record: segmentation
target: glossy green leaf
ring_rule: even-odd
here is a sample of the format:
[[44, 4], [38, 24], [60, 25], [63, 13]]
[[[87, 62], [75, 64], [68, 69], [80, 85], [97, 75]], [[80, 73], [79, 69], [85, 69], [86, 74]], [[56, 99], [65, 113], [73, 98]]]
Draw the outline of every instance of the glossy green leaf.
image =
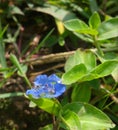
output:
[[90, 17], [89, 22], [89, 26], [94, 29], [97, 29], [98, 27], [101, 23], [100, 17], [98, 13], [96, 12]]
[[95, 75], [96, 75], [96, 78], [98, 78], [106, 76], [112, 73], [112, 72], [118, 64], [118, 61], [116, 60], [110, 60], [112, 61], [108, 60], [110, 61], [105, 61], [105, 62], [99, 65], [94, 69], [90, 72]]
[[110, 60], [112, 61], [108, 60], [110, 61], [104, 61], [106, 62], [102, 63], [96, 67], [89, 73], [84, 77], [81, 77], [83, 78], [79, 80], [84, 81], [89, 81], [94, 79], [98, 79], [99, 78], [104, 77], [111, 74], [114, 69], [115, 69], [118, 64], [118, 61], [116, 60]]
[[89, 84], [85, 83], [77, 85], [76, 85], [73, 90], [72, 93], [71, 98], [73, 102], [75, 101], [88, 102], [89, 102], [91, 95], [91, 90]]
[[69, 20], [65, 22], [64, 21], [64, 25], [68, 30], [72, 31], [76, 31], [79, 30], [88, 29], [88, 25], [86, 23], [79, 19], [71, 19], [73, 20]]
[[54, 100], [46, 98], [41, 98], [37, 99], [33, 98], [30, 96], [29, 95], [30, 100], [35, 103], [38, 107], [51, 114], [53, 114], [57, 116], [58, 115], [61, 108], [61, 107], [58, 101], [56, 100]]
[[93, 35], [97, 35], [98, 33], [95, 29], [87, 28], [89, 29], [76, 30], [76, 33], [87, 34]]
[[88, 71], [92, 70], [96, 65], [96, 58], [94, 54], [92, 52], [88, 51], [83, 51], [79, 49], [75, 52], [76, 53], [69, 57], [69, 58], [66, 62], [65, 66], [65, 70], [66, 72], [73, 68], [75, 65], [78, 65], [82, 63], [86, 66], [87, 70]]
[[97, 35], [98, 33], [95, 29], [89, 28], [88, 25], [81, 20], [79, 19], [71, 19], [73, 20], [69, 20], [64, 23], [65, 28], [66, 28], [71, 31], [78, 33], [86, 34]]
[[[118, 62], [118, 55], [116, 53], [112, 52], [107, 52], [109, 53], [105, 53], [104, 57], [101, 57], [98, 53], [97, 55], [99, 58], [101, 62], [107, 61], [110, 60], [117, 60]], [[118, 82], [118, 65], [117, 65], [111, 74], [115, 81]]]
[[118, 18], [113, 18], [111, 19], [106, 21], [102, 23], [101, 24], [98, 29], [99, 34], [98, 35], [98, 40], [104, 40], [116, 37], [118, 36]]
[[65, 84], [69, 84], [74, 83], [80, 79], [84, 76], [85, 76], [85, 75], [87, 71], [87, 70], [84, 64], [78, 64], [80, 65], [76, 65], [70, 70], [64, 74], [63, 74], [62, 78], [62, 82]]
[[113, 128], [115, 126], [108, 116], [97, 108], [91, 105], [86, 103], [76, 102], [75, 103], [71, 103], [64, 106], [63, 111], [65, 111], [69, 110], [74, 112], [78, 114], [80, 120], [81, 128], [83, 130], [101, 130], [109, 128]]
[[63, 111], [62, 117], [61, 117], [63, 122], [66, 124], [68, 130], [83, 130], [81, 128], [80, 121], [78, 116], [75, 112], [68, 110], [64, 110], [66, 111]]
[[101, 65], [96, 66], [95, 68], [90, 71], [87, 71], [87, 70], [84, 64], [80, 64], [75, 66], [70, 70], [64, 74], [63, 73], [62, 79], [63, 83], [67, 84], [71, 84], [77, 82], [89, 81], [91, 80], [100, 78], [111, 74], [114, 69], [115, 69], [118, 64], [118, 61], [116, 60], [111, 60], [107, 61], [104, 61], [106, 62], [99, 64]]

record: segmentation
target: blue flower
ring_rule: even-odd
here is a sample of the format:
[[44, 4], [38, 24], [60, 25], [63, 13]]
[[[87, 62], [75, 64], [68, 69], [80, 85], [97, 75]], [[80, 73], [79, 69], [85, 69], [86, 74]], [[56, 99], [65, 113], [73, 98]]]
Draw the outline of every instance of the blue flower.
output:
[[34, 83], [34, 88], [31, 89], [26, 91], [26, 95], [31, 95], [35, 98], [41, 98], [39, 97], [50, 98], [55, 98], [61, 95], [65, 92], [66, 88], [66, 87], [65, 85], [61, 83], [61, 79], [57, 76], [54, 74], [53, 74], [49, 76], [45, 75], [39, 75], [35, 78]]

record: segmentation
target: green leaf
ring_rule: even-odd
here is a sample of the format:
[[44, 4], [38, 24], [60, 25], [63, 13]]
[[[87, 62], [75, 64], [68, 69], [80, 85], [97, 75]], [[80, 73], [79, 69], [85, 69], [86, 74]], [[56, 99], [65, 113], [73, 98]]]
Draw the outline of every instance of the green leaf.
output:
[[68, 30], [72, 31], [76, 31], [79, 30], [77, 31], [81, 30], [85, 29], [83, 30], [88, 29], [88, 25], [81, 20], [79, 19], [71, 19], [73, 20], [69, 20], [65, 22], [64, 21], [64, 25]]
[[6, 25], [2, 30], [1, 20], [0, 22], [0, 38], [3, 38], [3, 36], [6, 31], [8, 27], [8, 25]]
[[89, 104], [85, 103], [75, 102], [76, 103], [71, 103], [66, 105], [63, 107], [63, 111], [65, 111], [69, 110], [74, 112], [78, 114], [80, 120], [81, 128], [83, 130], [101, 130], [109, 128], [113, 128], [115, 126], [108, 116], [104, 113], [95, 107]]
[[[0, 62], [2, 66], [2, 68], [7, 68], [7, 65], [5, 55], [5, 48], [3, 42], [3, 36], [6, 31], [8, 27], [8, 25], [6, 26], [2, 29], [1, 20], [0, 22]], [[2, 72], [4, 73], [4, 76], [6, 76], [6, 72]]]
[[76, 18], [76, 15], [73, 13], [69, 11], [67, 11], [63, 9], [56, 6], [55, 6], [48, 4], [44, 4], [43, 7], [39, 7], [31, 8], [28, 9], [33, 10], [39, 12], [45, 13], [50, 15], [59, 20], [64, 21], [71, 19]]
[[33, 107], [31, 108], [36, 107], [36, 104], [34, 102], [30, 101], [29, 106], [29, 107]]
[[94, 75], [96, 75], [96, 78], [98, 78], [106, 76], [112, 73], [112, 72], [118, 64], [118, 61], [116, 60], [110, 60], [112, 61], [108, 60], [110, 61], [105, 61], [105, 62], [97, 66], [97, 67], [90, 72]]
[[94, 42], [92, 37], [90, 35], [84, 34], [84, 35], [77, 32], [73, 32], [73, 34], [77, 36], [79, 38], [86, 42], [94, 43], [92, 42]]
[[78, 33], [85, 34], [97, 35], [98, 33], [95, 29], [89, 28], [88, 25], [79, 19], [71, 19], [73, 20], [69, 20], [64, 23], [65, 28], [66, 28], [71, 31]]
[[19, 71], [22, 75], [23, 77], [25, 73], [23, 71], [21, 65], [18, 60], [16, 56], [13, 54], [11, 54], [10, 57], [10, 59], [14, 65], [18, 68]]
[[118, 64], [114, 70], [113, 69], [112, 75], [115, 81], [118, 82]]
[[58, 41], [60, 46], [64, 46], [65, 42], [64, 37], [60, 36]]
[[94, 29], [89, 28], [87, 29], [77, 30], [76, 33], [88, 34], [93, 35], [97, 35], [99, 33]]
[[91, 71], [96, 65], [96, 58], [94, 54], [90, 51], [89, 50], [83, 51], [79, 49], [75, 52], [75, 54], [71, 56], [70, 56], [68, 60], [66, 62], [65, 66], [65, 70], [66, 72], [73, 68], [75, 65], [78, 65], [82, 63], [86, 66], [87, 70], [87, 71]]
[[69, 130], [81, 130], [80, 120], [79, 119], [78, 115], [74, 112], [69, 110], [65, 110], [64, 112], [63, 110], [63, 113], [61, 117], [62, 120], [66, 125], [68, 129]]
[[[101, 62], [112, 60], [117, 60], [118, 62], [118, 55], [116, 53], [112, 52], [107, 52], [109, 53], [105, 53], [104, 56], [101, 57], [98, 53], [97, 55], [98, 57]], [[118, 82], [118, 65], [117, 65], [111, 74], [115, 81]]]
[[118, 36], [118, 18], [113, 18], [111, 19], [106, 21], [102, 23], [101, 24], [98, 29], [99, 34], [98, 35], [98, 40], [104, 40], [116, 37]]
[[102, 63], [96, 67], [89, 73], [87, 74], [83, 77], [81, 77], [83, 78], [79, 80], [81, 81], [89, 81], [94, 79], [98, 79], [99, 78], [104, 77], [111, 74], [114, 69], [115, 69], [118, 64], [118, 61], [114, 60], [110, 60], [108, 61], [104, 61], [106, 62]]
[[89, 26], [94, 29], [97, 29], [98, 27], [101, 23], [100, 17], [98, 13], [96, 12], [94, 13], [93, 14], [90, 18], [89, 21]]
[[9, 98], [13, 97], [22, 96], [25, 94], [21, 92], [10, 92], [12, 93], [8, 93], [0, 94], [0, 98]]
[[19, 72], [18, 72], [21, 76], [22, 74], [22, 76], [28, 85], [31, 87], [31, 85], [27, 77], [26, 76], [25, 72], [26, 73], [25, 71], [24, 73], [24, 68], [22, 66], [19, 62], [17, 58], [14, 54], [11, 54], [10, 57], [10, 59], [15, 66], [15, 68], [16, 66]]
[[68, 29], [68, 30], [73, 32], [73, 34], [74, 34], [81, 39], [88, 42], [93, 42], [93, 38], [92, 38], [86, 34], [90, 34], [94, 35], [98, 33], [97, 31], [88, 27], [88, 25], [81, 20], [79, 19], [72, 19], [70, 20], [69, 20], [65, 22], [64, 23], [65, 28]]
[[91, 80], [100, 78], [111, 74], [114, 69], [115, 69], [118, 64], [118, 61], [116, 60], [108, 60], [110, 61], [106, 61], [97, 66], [90, 71], [87, 71], [86, 66], [83, 64], [76, 65], [70, 70], [63, 74], [62, 79], [63, 83], [66, 84], [71, 84], [77, 82], [89, 81]]
[[[21, 64], [20, 67], [21, 67], [22, 71], [20, 71], [18, 71], [18, 74], [21, 76], [23, 76], [23, 74], [24, 73], [26, 73], [28, 68], [27, 69], [27, 65], [25, 65]], [[23, 72], [22, 74], [22, 72], [23, 71]]]
[[85, 83], [77, 85], [76, 85], [73, 90], [72, 93], [71, 98], [73, 102], [75, 101], [88, 102], [89, 102], [91, 95], [91, 90], [89, 84]]
[[84, 64], [78, 64], [80, 65], [76, 65], [70, 70], [64, 74], [63, 74], [62, 78], [62, 82], [65, 84], [69, 84], [74, 83], [80, 79], [84, 76], [85, 76], [85, 75], [87, 72], [87, 70]]
[[11, 14], [15, 14], [24, 15], [24, 14], [21, 9], [16, 6], [12, 5], [10, 7], [9, 5], [9, 10]]
[[41, 98], [37, 99], [33, 98], [30, 96], [29, 95], [30, 100], [35, 103], [38, 107], [51, 114], [53, 114], [57, 116], [58, 115], [61, 108], [61, 107], [58, 101], [56, 100], [54, 100], [46, 98]]

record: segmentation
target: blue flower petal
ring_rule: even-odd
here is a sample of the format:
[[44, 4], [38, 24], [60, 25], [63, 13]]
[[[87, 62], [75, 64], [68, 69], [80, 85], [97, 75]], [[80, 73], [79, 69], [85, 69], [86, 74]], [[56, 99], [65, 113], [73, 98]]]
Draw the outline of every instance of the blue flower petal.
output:
[[40, 96], [40, 92], [35, 89], [31, 89], [26, 91], [26, 95], [31, 95], [35, 98], [39, 98]]
[[45, 85], [48, 80], [48, 79], [47, 75], [39, 75], [35, 78], [34, 83], [34, 85], [37, 86], [41, 86]]
[[66, 86], [62, 84], [55, 84], [54, 88], [55, 86], [55, 90], [56, 94], [55, 92], [54, 96], [57, 97], [63, 94], [66, 90]]
[[58, 97], [63, 94], [66, 90], [66, 86], [62, 84], [55, 84], [54, 89], [55, 87], [55, 92], [53, 93], [49, 93], [51, 92], [46, 93], [45, 97], [48, 98], [54, 98]]
[[35, 78], [34, 82], [35, 88], [33, 88], [29, 90], [26, 91], [26, 95], [31, 95], [35, 98], [45, 97], [46, 98], [54, 98], [59, 96], [63, 94], [66, 90], [66, 86], [63, 84], [61, 84], [61, 79], [57, 76], [55, 74], [52, 74], [52, 76], [51, 74], [48, 78], [47, 75], [40, 75]]
[[48, 78], [48, 82], [53, 82], [60, 83], [61, 81], [61, 79], [57, 76], [54, 74], [50, 75]]

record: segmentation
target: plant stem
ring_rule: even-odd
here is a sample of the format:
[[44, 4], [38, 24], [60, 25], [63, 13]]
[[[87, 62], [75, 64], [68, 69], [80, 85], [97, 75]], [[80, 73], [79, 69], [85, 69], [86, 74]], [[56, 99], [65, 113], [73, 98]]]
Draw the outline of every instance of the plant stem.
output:
[[101, 56], [104, 56], [104, 54], [101, 48], [100, 47], [99, 42], [98, 44], [97, 37], [95, 36], [93, 37], [94, 43], [94, 44], [96, 47], [98, 51]]
[[53, 116], [53, 130], [59, 130], [58, 119], [57, 121], [54, 115]]

